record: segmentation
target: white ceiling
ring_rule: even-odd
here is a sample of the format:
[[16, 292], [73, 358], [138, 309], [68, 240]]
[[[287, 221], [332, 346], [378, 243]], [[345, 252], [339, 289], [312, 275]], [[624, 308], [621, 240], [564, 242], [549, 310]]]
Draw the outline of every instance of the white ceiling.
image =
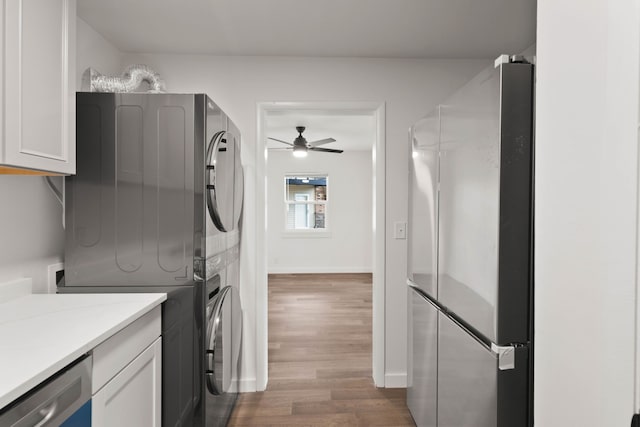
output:
[[[494, 59], [498, 54], [520, 52], [535, 42], [536, 0], [107, 0], [80, 0], [78, 4], [78, 15], [122, 52], [233, 55], [369, 57], [406, 58], [471, 58]], [[291, 142], [297, 135], [294, 126], [303, 125], [308, 127], [304, 134], [308, 141], [332, 137], [338, 141], [324, 147], [351, 150], [370, 150], [374, 136], [374, 120], [370, 113], [283, 110], [269, 113], [266, 124], [268, 136]], [[282, 148], [283, 144], [272, 142], [267, 146]]]
[[107, 0], [80, 0], [78, 4], [78, 15], [123, 52], [150, 53], [176, 53], [230, 55], [249, 55], [426, 58], [493, 58], [502, 53], [517, 53], [535, 42], [536, 0]]
[[[284, 110], [268, 112], [265, 123], [266, 136], [292, 142], [298, 135], [295, 126], [306, 126], [303, 136], [309, 141], [313, 141], [333, 137], [336, 141], [322, 146], [323, 148], [342, 149], [346, 151], [357, 151], [372, 150], [375, 134], [375, 124], [373, 113], [369, 112], [347, 111], [305, 110]], [[267, 147], [281, 149], [287, 147], [283, 144], [268, 140]]]

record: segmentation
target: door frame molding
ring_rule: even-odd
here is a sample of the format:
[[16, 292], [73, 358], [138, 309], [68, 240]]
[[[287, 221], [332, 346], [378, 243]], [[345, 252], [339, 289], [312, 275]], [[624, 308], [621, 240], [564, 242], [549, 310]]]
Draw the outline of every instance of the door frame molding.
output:
[[256, 140], [256, 235], [255, 310], [256, 388], [260, 392], [266, 389], [268, 378], [268, 310], [267, 219], [267, 156], [266, 116], [268, 112], [286, 110], [311, 110], [356, 111], [372, 113], [375, 123], [375, 141], [372, 147], [373, 197], [373, 215], [372, 220], [373, 240], [372, 329], [372, 370], [374, 383], [378, 387], [385, 387], [385, 277], [385, 273], [386, 167], [386, 107], [384, 102], [258, 102], [256, 112], [257, 121]]

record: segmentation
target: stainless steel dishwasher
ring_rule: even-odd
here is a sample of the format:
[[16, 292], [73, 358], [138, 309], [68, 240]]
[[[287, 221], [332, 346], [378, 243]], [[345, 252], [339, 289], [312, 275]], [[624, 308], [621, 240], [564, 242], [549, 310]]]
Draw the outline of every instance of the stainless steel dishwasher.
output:
[[91, 427], [91, 379], [92, 357], [89, 355], [69, 365], [0, 411], [0, 427]]

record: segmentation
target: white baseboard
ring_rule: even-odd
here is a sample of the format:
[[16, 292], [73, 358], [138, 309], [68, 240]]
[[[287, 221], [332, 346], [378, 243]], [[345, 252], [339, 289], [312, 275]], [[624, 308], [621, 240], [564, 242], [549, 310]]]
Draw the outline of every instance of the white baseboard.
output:
[[407, 377], [406, 373], [401, 373], [391, 374], [387, 373], [385, 376], [385, 388], [407, 388]]
[[307, 267], [291, 266], [273, 266], [268, 269], [268, 274], [309, 274], [318, 273], [322, 274], [333, 273], [372, 273], [372, 267], [325, 267], [311, 266]]

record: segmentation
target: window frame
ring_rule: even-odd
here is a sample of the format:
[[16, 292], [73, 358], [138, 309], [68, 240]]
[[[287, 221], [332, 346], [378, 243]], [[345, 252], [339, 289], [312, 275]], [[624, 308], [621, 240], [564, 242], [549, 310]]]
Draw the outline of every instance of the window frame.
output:
[[[285, 173], [283, 177], [283, 237], [330, 237], [329, 223], [328, 219], [329, 205], [329, 187], [330, 181], [328, 173]], [[288, 179], [295, 178], [324, 178], [326, 182], [325, 189], [325, 200], [309, 200], [304, 202], [292, 200], [288, 200], [287, 185]], [[324, 206], [324, 228], [304, 228], [294, 229], [288, 228], [288, 216], [289, 206], [294, 206], [301, 204], [305, 204], [313, 209], [315, 213], [315, 206]]]

